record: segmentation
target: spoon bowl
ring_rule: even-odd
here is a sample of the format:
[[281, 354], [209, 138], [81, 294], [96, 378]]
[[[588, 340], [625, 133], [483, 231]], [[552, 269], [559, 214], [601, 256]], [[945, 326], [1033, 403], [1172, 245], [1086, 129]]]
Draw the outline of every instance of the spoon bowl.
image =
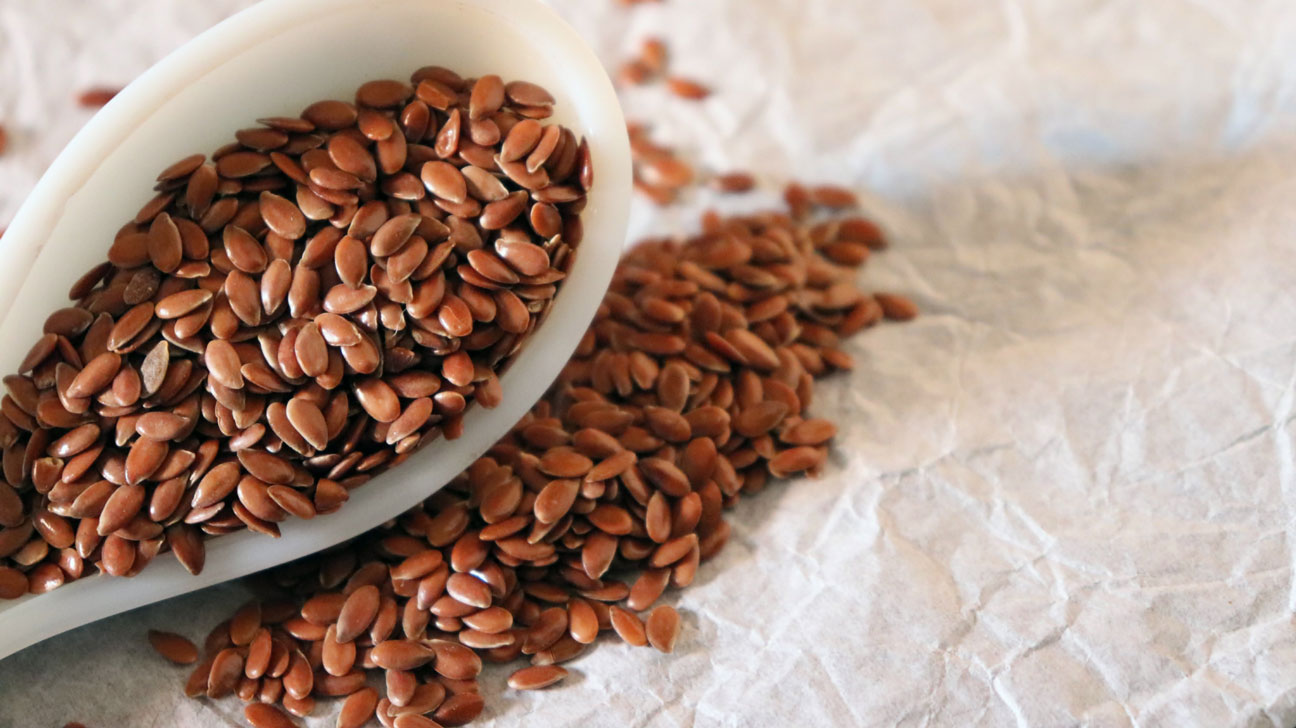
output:
[[265, 0], [208, 30], [143, 74], [95, 115], [46, 172], [0, 241], [6, 265], [0, 268], [0, 338], [9, 344], [0, 355], [0, 371], [13, 372], [49, 313], [68, 304], [66, 293], [79, 275], [104, 258], [115, 231], [151, 197], [155, 175], [173, 161], [196, 152], [211, 152], [260, 117], [293, 115], [320, 98], [350, 98], [360, 83], [377, 78], [405, 78], [420, 65], [443, 65], [470, 77], [494, 72], [507, 80], [528, 80], [546, 87], [557, 100], [553, 119], [589, 140], [596, 180], [582, 217], [586, 234], [548, 316], [500, 380], [506, 397], [497, 409], [472, 408], [464, 420], [464, 435], [455, 441], [438, 440], [355, 492], [340, 512], [306, 521], [290, 518], [278, 539], [244, 531], [208, 540], [205, 569], [195, 577], [165, 553], [134, 578], [90, 576], [46, 593], [0, 602], [0, 659], [52, 635], [117, 613], [284, 563], [356, 536], [422, 501], [467, 467], [522, 416], [552, 382], [574, 350], [608, 286], [625, 235], [631, 184], [630, 157], [625, 124], [612, 87], [596, 57], [571, 28], [537, 0]]

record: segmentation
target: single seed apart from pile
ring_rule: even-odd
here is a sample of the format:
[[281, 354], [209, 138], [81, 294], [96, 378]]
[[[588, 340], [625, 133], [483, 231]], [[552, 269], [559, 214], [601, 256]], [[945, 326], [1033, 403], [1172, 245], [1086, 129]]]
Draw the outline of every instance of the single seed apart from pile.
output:
[[747, 192], [754, 188], [755, 184], [755, 180], [750, 174], [743, 172], [731, 172], [714, 176], [711, 181], [711, 186], [722, 192], [731, 193]]
[[77, 95], [77, 102], [80, 106], [90, 108], [103, 106], [114, 97], [118, 93], [119, 89], [104, 87], [95, 87], [84, 90]]
[[881, 308], [882, 312], [887, 318], [900, 321], [907, 321], [917, 316], [917, 307], [908, 299], [897, 294], [877, 293], [874, 297]]
[[669, 90], [675, 95], [685, 99], [698, 100], [704, 99], [710, 95], [710, 91], [708, 88], [696, 81], [682, 77], [674, 76], [668, 78], [666, 82]]
[[192, 664], [198, 660], [198, 654], [197, 647], [188, 639], [174, 633], [151, 630], [148, 633], [149, 642], [158, 653], [166, 659], [176, 664]]

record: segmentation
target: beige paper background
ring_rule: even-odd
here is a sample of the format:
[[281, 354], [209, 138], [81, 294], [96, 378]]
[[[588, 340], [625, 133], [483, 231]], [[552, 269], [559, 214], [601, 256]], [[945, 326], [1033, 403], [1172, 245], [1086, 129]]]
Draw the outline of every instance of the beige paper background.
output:
[[[865, 284], [912, 293], [925, 310], [919, 322], [874, 330], [850, 343], [858, 369], [820, 385], [817, 411], [845, 423], [827, 476], [772, 488], [735, 511], [732, 544], [675, 603], [686, 613], [679, 651], [670, 657], [609, 642], [580, 660], [563, 688], [533, 695], [505, 691], [505, 670], [487, 670], [488, 725], [703, 726], [1280, 726], [1296, 725], [1296, 590], [1293, 585], [1296, 491], [1292, 423], [1296, 399], [1296, 6], [1281, 0], [677, 0], [626, 10], [611, 0], [554, 0], [608, 62], [615, 63], [646, 33], [666, 35], [677, 72], [709, 81], [718, 92], [701, 105], [668, 98], [659, 87], [627, 92], [626, 109], [704, 167], [754, 169], [771, 185], [791, 176], [853, 184], [892, 235], [894, 248], [869, 264]], [[236, 9], [246, 0], [0, 0], [0, 117], [11, 131], [10, 150], [0, 161], [0, 220], [8, 219], [45, 166], [89, 115], [70, 100], [85, 84], [123, 84], [177, 45]], [[87, 725], [140, 727], [241, 725], [241, 704], [188, 701], [178, 694], [184, 671], [160, 663], [142, 637], [149, 626], [200, 636], [243, 598], [240, 586], [225, 586], [94, 624], [0, 661], [0, 727]], [[684, 207], [661, 212], [639, 203], [632, 224], [636, 235], [684, 230], [715, 198], [701, 192]], [[768, 194], [723, 203], [739, 208], [772, 202]]]

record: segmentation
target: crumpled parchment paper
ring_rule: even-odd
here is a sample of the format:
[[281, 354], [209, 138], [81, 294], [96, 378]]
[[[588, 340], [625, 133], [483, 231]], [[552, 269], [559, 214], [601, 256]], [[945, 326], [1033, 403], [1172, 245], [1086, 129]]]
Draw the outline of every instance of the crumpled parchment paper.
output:
[[[611, 65], [649, 33], [667, 37], [674, 71], [711, 83], [717, 93], [702, 104], [668, 98], [659, 86], [626, 92], [626, 112], [708, 169], [753, 169], [771, 186], [791, 177], [854, 184], [895, 244], [863, 274], [868, 286], [912, 294], [925, 312], [914, 324], [881, 326], [849, 343], [858, 368], [821, 385], [815, 410], [844, 424], [826, 477], [772, 487], [736, 510], [731, 546], [673, 601], [686, 614], [678, 651], [671, 657], [609, 641], [575, 663], [575, 674], [558, 689], [531, 694], [506, 691], [504, 669], [486, 670], [487, 725], [614, 726], [1280, 726], [1296, 725], [1294, 372], [1296, 340], [1296, 7], [1284, 0], [673, 0], [626, 10], [611, 0], [554, 0]], [[14, 134], [0, 165], [0, 220], [10, 216], [42, 169], [89, 114], [70, 102], [82, 85], [119, 84], [247, 0], [0, 0], [0, 117]], [[0, 726], [242, 726], [238, 701], [189, 701], [178, 693], [185, 671], [162, 663], [143, 638], [149, 626], [201, 636], [245, 597], [242, 586], [228, 585], [84, 627], [0, 662]], [[756, 207], [776, 201], [773, 191], [724, 202], [703, 192], [678, 209], [635, 208], [632, 236], [687, 230], [705, 206]]]

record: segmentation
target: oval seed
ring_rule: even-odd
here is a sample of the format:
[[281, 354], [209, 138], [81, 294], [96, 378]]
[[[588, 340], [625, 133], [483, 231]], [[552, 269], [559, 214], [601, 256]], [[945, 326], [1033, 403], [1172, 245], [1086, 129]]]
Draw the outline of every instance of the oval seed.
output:
[[520, 669], [511, 674], [508, 680], [509, 687], [519, 690], [532, 690], [543, 689], [559, 682], [567, 676], [568, 672], [565, 668], [555, 665], [546, 665], [542, 666], [533, 666]]
[[680, 620], [678, 612], [672, 607], [668, 605], [661, 605], [652, 610], [646, 622], [646, 634], [649, 642], [655, 648], [664, 653], [672, 652], [680, 630]]
[[253, 728], [295, 728], [296, 724], [280, 709], [273, 705], [257, 702], [251, 702], [244, 708], [244, 715], [246, 719]]

